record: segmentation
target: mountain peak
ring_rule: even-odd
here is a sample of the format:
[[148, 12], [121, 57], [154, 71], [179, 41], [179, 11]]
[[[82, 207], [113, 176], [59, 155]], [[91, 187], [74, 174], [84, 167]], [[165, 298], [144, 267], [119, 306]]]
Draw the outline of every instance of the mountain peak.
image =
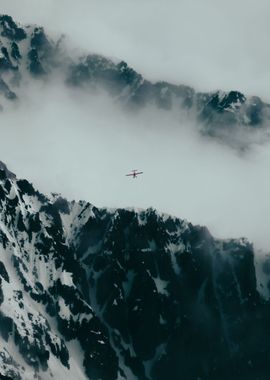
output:
[[1, 177], [5, 177], [14, 180], [12, 179], [16, 179], [16, 175], [10, 171], [8, 169], [6, 165], [7, 164], [4, 164], [1, 160], [0, 162], [0, 175]]

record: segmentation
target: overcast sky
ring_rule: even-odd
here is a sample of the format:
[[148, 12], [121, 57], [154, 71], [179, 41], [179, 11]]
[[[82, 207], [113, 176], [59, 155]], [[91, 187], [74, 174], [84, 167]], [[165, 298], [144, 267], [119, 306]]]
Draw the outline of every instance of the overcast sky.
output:
[[1, 12], [7, 12], [23, 22], [42, 24], [53, 31], [68, 34], [77, 45], [89, 51], [95, 51], [126, 60], [148, 78], [154, 80], [163, 79], [178, 83], [187, 83], [203, 90], [222, 89], [226, 90], [238, 89], [248, 94], [259, 95], [270, 101], [269, 89], [270, 79], [270, 58], [269, 45], [270, 25], [269, 21], [270, 9], [269, 0], [161, 0], [31, 0], [1, 0]]
[[[269, 200], [270, 188], [270, 144], [254, 147], [243, 155], [212, 140], [202, 139], [196, 131], [196, 126], [181, 123], [178, 114], [148, 108], [137, 114], [130, 115], [121, 111], [105, 96], [95, 98], [70, 91], [56, 83], [47, 87], [37, 83], [29, 88], [17, 109], [10, 109], [1, 115], [1, 159], [20, 177], [28, 178], [44, 192], [57, 191], [71, 199], [85, 199], [99, 206], [122, 207], [153, 207], [196, 223], [207, 225], [214, 235], [220, 237], [233, 237], [246, 236], [260, 247], [270, 250], [270, 204]], [[269, 28], [270, 1], [231, 1], [208, 0], [200, 1], [116, 0], [112, 1], [68, 0], [1, 0], [1, 11], [12, 15], [23, 23], [36, 23], [44, 26], [53, 33], [66, 33], [72, 40], [72, 46], [126, 60], [149, 79], [191, 84], [198, 89], [239, 89], [247, 93], [259, 95], [270, 101]], [[131, 168], [144, 170], [144, 176], [135, 180], [124, 176]]]

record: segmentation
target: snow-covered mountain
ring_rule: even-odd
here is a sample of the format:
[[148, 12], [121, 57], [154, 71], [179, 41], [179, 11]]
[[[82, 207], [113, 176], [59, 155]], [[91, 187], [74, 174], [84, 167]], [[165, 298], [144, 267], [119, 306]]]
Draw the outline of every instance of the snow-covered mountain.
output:
[[[99, 209], [85, 201], [71, 202], [56, 194], [49, 196], [40, 193], [26, 180], [19, 179], [1, 163], [0, 168], [0, 379], [25, 380], [37, 379], [148, 380], [183, 379], [187, 380], [268, 379], [270, 367], [270, 347], [269, 330], [270, 302], [257, 291], [261, 283], [256, 277], [253, 247], [245, 239], [233, 240], [218, 240], [213, 238], [207, 229], [167, 215], [161, 214], [152, 209], [143, 210], [123, 209]], [[261, 266], [265, 284], [269, 283], [269, 263], [265, 262]]]
[[165, 110], [181, 109], [183, 114], [195, 120], [203, 134], [221, 139], [227, 143], [245, 148], [249, 141], [256, 139], [258, 130], [265, 130], [270, 124], [270, 105], [265, 103], [258, 96], [248, 97], [238, 91], [231, 91], [227, 93], [222, 91], [203, 93], [196, 92], [193, 88], [183, 85], [176, 85], [165, 82], [152, 83], [143, 77], [122, 60], [117, 62], [103, 56], [94, 54], [74, 55], [63, 42], [62, 37], [55, 41], [47, 36], [45, 30], [41, 27], [30, 25], [23, 27], [19, 25], [8, 15], [1, 15], [0, 20], [0, 45], [1, 49], [0, 62], [0, 90], [2, 107], [8, 101], [18, 99], [18, 88], [25, 83], [25, 78], [29, 76], [36, 79], [45, 80], [55, 73], [62, 77], [68, 86], [79, 86], [94, 89], [101, 86], [116, 100], [130, 108], [137, 109], [150, 104]]

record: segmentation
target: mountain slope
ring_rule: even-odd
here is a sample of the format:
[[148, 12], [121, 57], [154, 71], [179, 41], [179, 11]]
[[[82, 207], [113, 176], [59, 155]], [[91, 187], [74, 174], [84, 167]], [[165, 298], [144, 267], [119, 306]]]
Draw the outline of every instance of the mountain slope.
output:
[[100, 88], [105, 89], [115, 100], [132, 109], [139, 109], [147, 105], [151, 105], [169, 111], [173, 109], [181, 110], [182, 115], [195, 121], [204, 135], [214, 137], [234, 146], [244, 148], [258, 139], [258, 131], [265, 131], [270, 123], [270, 105], [263, 102], [258, 96], [248, 97], [238, 91], [231, 91], [227, 93], [220, 91], [205, 93], [199, 93], [189, 86], [172, 84], [164, 82], [153, 83], [144, 78], [123, 61], [116, 62], [108, 58], [94, 54], [74, 56], [65, 45], [62, 37], [56, 41], [49, 38], [43, 28], [31, 25], [23, 27], [16, 24], [10, 16], [3, 14], [0, 18], [0, 86], [1, 102], [4, 107], [7, 102], [18, 99], [19, 88], [24, 86], [27, 80], [46, 80], [55, 74], [70, 86], [89, 88], [93, 90]]
[[48, 197], [35, 190], [27, 180], [20, 180], [1, 163], [0, 168], [0, 372], [2, 378], [29, 380], [35, 378], [44, 379], [96, 379], [161, 380], [170, 378], [199, 379], [268, 379], [270, 344], [268, 339], [270, 304], [258, 293], [253, 248], [246, 240], [215, 240], [206, 228], [192, 225], [182, 220], [158, 213], [151, 209], [143, 211], [98, 209], [87, 202], [69, 202], [57, 194]]

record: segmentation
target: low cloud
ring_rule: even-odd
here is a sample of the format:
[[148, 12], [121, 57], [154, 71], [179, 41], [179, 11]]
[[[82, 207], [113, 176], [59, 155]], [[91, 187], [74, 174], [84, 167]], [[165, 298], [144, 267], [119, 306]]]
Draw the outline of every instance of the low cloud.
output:
[[[246, 236], [260, 248], [269, 249], [270, 245], [269, 229], [270, 221], [270, 178], [268, 174], [270, 162], [269, 144], [255, 146], [248, 152], [241, 154], [215, 141], [200, 137], [197, 126], [182, 120], [178, 112], [168, 112], [149, 107], [137, 113], [128, 113], [104, 94], [86, 94], [79, 90], [69, 89], [54, 81], [48, 85], [36, 82], [24, 90], [21, 102], [1, 114], [1, 159], [20, 177], [28, 178], [42, 191], [48, 193], [52, 191], [60, 192], [70, 199], [86, 199], [98, 206], [121, 207], [151, 207], [207, 226], [216, 237], [235, 237]], [[172, 1], [168, 4], [160, 1], [93, 1], [47, 0], [43, 2], [32, 0], [2, 0], [2, 12], [10, 14], [23, 23], [36, 23], [45, 26], [51, 34], [66, 33], [72, 42], [72, 46], [91, 52], [96, 52], [123, 59], [149, 79], [189, 84], [200, 90], [225, 89], [238, 89], [250, 94], [255, 94], [269, 100], [269, 53], [267, 49], [269, 30], [268, 18], [270, 7], [269, 2], [262, 0], [258, 3], [240, 0], [236, 3], [231, 0], [225, 2], [207, 0], [200, 4], [196, 1]], [[140, 178], [134, 179], [124, 176], [130, 169], [139, 169], [145, 172]]]
[[[235, 237], [246, 236], [260, 248], [267, 249], [270, 245], [270, 240], [268, 228], [270, 221], [270, 178], [268, 174], [270, 162], [269, 144], [255, 146], [248, 152], [240, 154], [236, 151], [215, 141], [200, 136], [197, 126], [182, 120], [178, 111], [166, 112], [150, 106], [135, 113], [125, 111], [105, 94], [93, 95], [80, 90], [68, 89], [55, 82], [46, 84], [37, 83], [25, 90], [25, 96], [19, 104], [3, 113], [1, 117], [1, 159], [20, 177], [28, 178], [43, 192], [59, 192], [71, 199], [85, 199], [100, 207], [154, 207], [161, 211], [185, 218], [196, 224], [207, 225], [213, 234], [218, 237]], [[124, 176], [132, 169], [139, 169], [145, 172], [140, 178], [134, 179]]]

